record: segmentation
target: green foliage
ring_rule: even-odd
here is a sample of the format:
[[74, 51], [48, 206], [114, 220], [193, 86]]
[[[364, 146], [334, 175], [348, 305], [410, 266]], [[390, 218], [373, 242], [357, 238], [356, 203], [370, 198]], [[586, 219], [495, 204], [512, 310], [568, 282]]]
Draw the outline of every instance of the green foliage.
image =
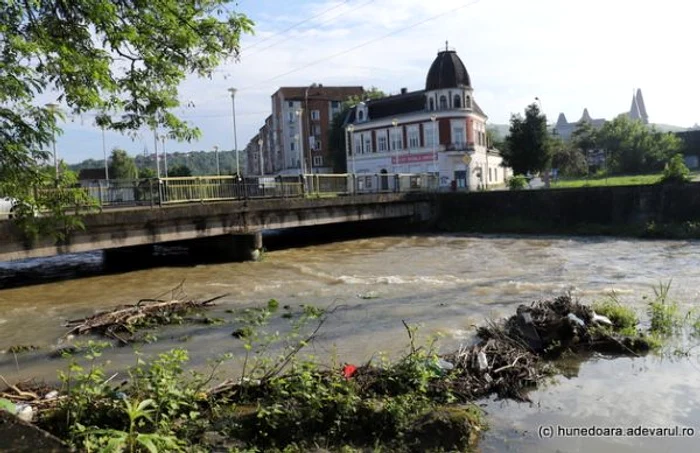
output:
[[72, 231], [84, 229], [84, 225], [80, 217], [85, 213], [92, 212], [98, 209], [97, 201], [91, 198], [86, 191], [78, 187], [77, 175], [61, 163], [57, 179], [54, 168], [42, 167], [38, 169], [37, 178], [33, 181], [33, 185], [14, 189], [8, 188], [7, 181], [0, 181], [0, 193], [8, 194], [13, 193], [20, 200], [14, 211], [14, 219], [24, 236], [24, 240], [29, 244], [33, 243], [40, 237], [52, 237], [56, 242], [63, 243]]
[[343, 124], [350, 109], [358, 103], [367, 100], [379, 99], [387, 96], [384, 92], [375, 87], [371, 87], [361, 96], [351, 96], [344, 102], [340, 111], [333, 118], [328, 134], [328, 138], [329, 146], [334, 172], [339, 173], [343, 173], [347, 172], [346, 151], [346, 136]]
[[524, 118], [519, 114], [511, 116], [509, 134], [506, 138], [506, 146], [501, 152], [505, 166], [512, 168], [515, 174], [537, 173], [548, 169], [551, 163], [552, 153], [551, 141], [547, 127], [546, 116], [540, 112], [537, 104], [531, 104], [526, 109]]
[[583, 121], [578, 123], [571, 137], [571, 142], [574, 148], [580, 150], [584, 155], [598, 148], [598, 135], [597, 131], [589, 121]]
[[682, 319], [677, 302], [670, 300], [668, 296], [671, 284], [670, 280], [667, 284], [659, 283], [658, 287], [654, 287], [655, 298], [648, 303], [647, 310], [651, 325], [650, 332], [661, 336], [669, 336], [676, 332], [682, 325]]
[[[72, 357], [68, 370], [59, 374], [63, 387], [61, 392], [66, 398], [61, 398], [58, 407], [42, 419], [41, 426], [67, 440], [73, 445], [92, 451], [96, 449], [103, 451], [179, 451], [188, 444], [183, 439], [193, 439], [200, 435], [206, 424], [202, 419], [200, 407], [207, 394], [202, 392], [211, 382], [219, 366], [231, 357], [227, 355], [213, 362], [210, 373], [206, 375], [195, 372], [185, 373], [185, 366], [189, 358], [185, 349], [175, 349], [162, 354], [150, 361], [143, 360], [138, 352], [136, 365], [128, 371], [129, 379], [118, 388], [111, 387], [110, 382], [115, 376], [105, 380], [104, 365], [98, 363], [102, 350], [109, 344], [90, 341], [84, 345], [84, 354], [82, 358]], [[81, 365], [79, 359], [88, 362]]]
[[561, 175], [567, 177], [573, 177], [585, 175], [588, 171], [588, 167], [584, 153], [579, 149], [569, 144], [557, 139], [552, 142], [553, 149], [552, 164], [552, 168], [558, 169]]
[[3, 410], [8, 412], [12, 414], [15, 414], [16, 410], [16, 408], [15, 404], [8, 400], [3, 398], [0, 398], [0, 410]]
[[157, 177], [156, 172], [153, 168], [140, 168], [138, 171], [138, 175], [139, 179], [152, 179]]
[[639, 320], [634, 310], [630, 307], [622, 305], [613, 292], [607, 299], [594, 303], [592, 307], [597, 314], [608, 317], [611, 321], [616, 331], [625, 336], [635, 336], [637, 332], [637, 327]]
[[[44, 178], [42, 167], [48, 159], [55, 135], [60, 133], [56, 123], [65, 116], [53, 106], [39, 107], [35, 106], [38, 93], [56, 92], [63, 107], [75, 115], [94, 109], [105, 113], [97, 121], [100, 127], [122, 131], [135, 131], [145, 126], [165, 129], [170, 136], [180, 140], [190, 140], [200, 135], [200, 131], [171, 112], [180, 106], [178, 87], [190, 74], [209, 76], [224, 59], [238, 56], [241, 34], [252, 32], [252, 23], [247, 17], [230, 11], [227, 0], [164, 0], [157, 2], [135, 2], [127, 0], [97, 0], [89, 2], [22, 1], [0, 0], [0, 18], [2, 66], [0, 73], [0, 177], [2, 193], [27, 202], [31, 198], [30, 189], [43, 186]], [[71, 188], [59, 182], [55, 187], [60, 190]]]
[[188, 177], [192, 176], [192, 172], [188, 166], [182, 164], [178, 164], [169, 168], [168, 173], [168, 177]]
[[690, 171], [685, 164], [682, 154], [675, 154], [666, 165], [660, 183], [674, 183], [679, 184], [690, 182]]
[[88, 451], [119, 452], [126, 451], [130, 452], [147, 451], [151, 453], [164, 452], [176, 452], [183, 451], [182, 446], [183, 442], [173, 435], [166, 435], [158, 433], [144, 433], [138, 431], [148, 422], [153, 423], [154, 403], [150, 398], [133, 404], [128, 400], [123, 401], [124, 406], [123, 410], [129, 419], [127, 431], [115, 429], [89, 429], [84, 432], [85, 440], [83, 446]]
[[507, 185], [510, 190], [523, 190], [528, 186], [528, 182], [527, 178], [523, 175], [515, 175], [507, 180]]
[[598, 133], [598, 145], [606, 151], [607, 169], [612, 173], [639, 173], [662, 170], [665, 164], [672, 156], [680, 151], [682, 143], [676, 135], [660, 132], [654, 128], [650, 128], [639, 121], [632, 120], [625, 115], [621, 115], [603, 126]]
[[110, 178], [115, 179], [126, 179], [124, 180], [137, 179], [139, 176], [139, 172], [133, 158], [130, 157], [125, 150], [115, 148], [112, 151], [110, 159], [109, 172]]

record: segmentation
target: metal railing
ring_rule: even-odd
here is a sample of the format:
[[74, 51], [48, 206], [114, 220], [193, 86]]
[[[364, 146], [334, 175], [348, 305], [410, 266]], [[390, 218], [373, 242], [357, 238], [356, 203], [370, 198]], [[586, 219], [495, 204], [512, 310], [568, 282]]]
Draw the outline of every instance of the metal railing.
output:
[[295, 176], [255, 177], [238, 178], [233, 176], [179, 177], [137, 180], [98, 180], [82, 181], [80, 190], [84, 190], [102, 207], [133, 206], [157, 206], [182, 203], [271, 198], [314, 198], [381, 193], [430, 192], [438, 190], [438, 178], [436, 174], [422, 173], [424, 174], [310, 174]]

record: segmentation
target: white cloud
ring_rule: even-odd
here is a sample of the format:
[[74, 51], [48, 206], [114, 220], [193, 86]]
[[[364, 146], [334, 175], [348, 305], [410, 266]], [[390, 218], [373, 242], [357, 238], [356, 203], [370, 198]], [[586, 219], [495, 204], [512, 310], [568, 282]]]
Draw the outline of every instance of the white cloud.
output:
[[[689, 126], [700, 120], [695, 106], [700, 102], [700, 90], [692, 89], [699, 70], [691, 55], [691, 35], [700, 6], [684, 0], [668, 0], [664, 2], [621, 0], [591, 0], [584, 2], [553, 0], [484, 0], [476, 1], [450, 0], [365, 0], [289, 3], [267, 0], [264, 14], [251, 14], [259, 34], [244, 39], [241, 62], [224, 64], [211, 80], [188, 80], [182, 87], [182, 100], [193, 101], [197, 107], [184, 112], [203, 129], [204, 137], [194, 148], [209, 148], [216, 143], [225, 148], [232, 147], [230, 99], [226, 90], [232, 85], [240, 89], [236, 99], [239, 149], [244, 147], [270, 113], [270, 96], [281, 86], [301, 86], [313, 83], [376, 86], [388, 92], [398, 92], [400, 88], [422, 89], [428, 68], [446, 39], [466, 63], [475, 88], [475, 97], [494, 123], [507, 123], [510, 113], [520, 111], [538, 95], [551, 121], [562, 111], [571, 119], [577, 119], [586, 106], [594, 117], [611, 117], [628, 109], [633, 89], [642, 87], [652, 121]], [[279, 36], [274, 34], [308, 17], [335, 7], [332, 11]], [[337, 57], [324, 59], [398, 30], [403, 31]], [[408, 26], [463, 5], [467, 6], [415, 27]]]

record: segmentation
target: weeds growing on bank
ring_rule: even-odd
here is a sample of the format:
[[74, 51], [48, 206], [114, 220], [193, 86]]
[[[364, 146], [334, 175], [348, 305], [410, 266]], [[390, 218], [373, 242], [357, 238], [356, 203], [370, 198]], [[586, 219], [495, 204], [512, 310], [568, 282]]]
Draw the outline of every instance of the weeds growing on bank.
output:
[[[235, 312], [237, 327], [230, 340], [242, 344], [244, 352], [240, 357], [223, 356], [212, 362], [207, 373], [188, 371], [189, 354], [183, 349], [174, 349], [149, 360], [136, 351], [134, 364], [125, 376], [107, 373], [102, 353], [109, 343], [88, 341], [74, 355], [66, 355], [70, 365], [61, 375], [60, 397], [47, 410], [41, 411], [37, 424], [83, 451], [175, 452], [224, 451], [304, 451], [319, 447], [335, 451], [355, 451], [370, 448], [380, 451], [434, 451], [473, 448], [486, 425], [481, 410], [470, 402], [497, 389], [497, 382], [512, 379], [535, 384], [545, 377], [547, 362], [508, 336], [507, 324], [487, 326], [490, 336], [476, 350], [439, 356], [435, 339], [418, 342], [416, 326], [405, 324], [409, 344], [405, 355], [392, 362], [384, 358], [360, 367], [335, 363], [328, 368], [302, 353], [335, 310], [304, 306], [301, 312], [280, 311], [280, 303], [272, 299], [264, 306]], [[546, 354], [553, 348], [561, 353], [570, 345], [573, 351], [584, 335], [615, 339], [633, 339], [623, 347], [634, 347], [639, 338], [657, 348], [686, 321], [700, 329], [700, 316], [682, 315], [679, 306], [669, 298], [670, 283], [659, 285], [647, 306], [651, 336], [646, 334], [635, 311], [621, 303], [615, 295], [592, 306], [594, 313], [608, 317], [613, 324], [603, 337], [596, 335], [603, 326], [593, 327], [591, 309], [564, 297], [549, 303], [537, 303], [526, 308], [537, 328], [553, 323], [575, 329], [567, 345], [540, 334]], [[240, 376], [221, 382], [217, 370], [228, 360], [240, 360]], [[289, 322], [284, 334], [269, 328], [270, 321], [279, 317]], [[566, 315], [572, 312], [587, 325], [582, 329]], [[506, 397], [516, 397], [521, 388], [501, 389]], [[558, 307], [560, 312], [555, 317], [547, 307]], [[506, 353], [493, 344], [509, 345]]]

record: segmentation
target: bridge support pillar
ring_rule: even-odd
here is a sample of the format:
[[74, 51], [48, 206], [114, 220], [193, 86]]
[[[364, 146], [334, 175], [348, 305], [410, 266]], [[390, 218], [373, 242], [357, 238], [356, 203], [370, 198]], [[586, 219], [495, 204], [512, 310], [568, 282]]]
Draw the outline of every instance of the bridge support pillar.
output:
[[257, 232], [250, 235], [243, 236], [241, 239], [244, 239], [243, 252], [248, 260], [256, 261], [260, 260], [262, 256], [263, 247], [262, 232]]

